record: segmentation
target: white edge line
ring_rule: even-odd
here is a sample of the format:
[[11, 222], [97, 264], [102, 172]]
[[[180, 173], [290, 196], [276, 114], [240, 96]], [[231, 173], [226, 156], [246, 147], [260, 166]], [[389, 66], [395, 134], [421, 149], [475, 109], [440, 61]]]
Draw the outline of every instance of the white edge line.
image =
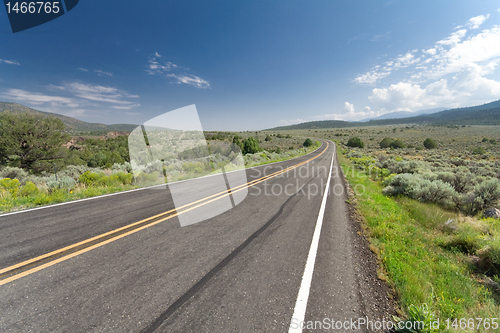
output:
[[324, 216], [325, 210], [329, 189], [334, 158], [336, 153], [335, 144], [329, 175], [316, 224], [304, 272], [297, 298], [296, 303], [289, 330], [288, 333], [298, 333], [302, 332], [302, 323], [304, 322], [308, 300], [314, 269], [315, 263]]
[[[127, 193], [144, 190], [152, 188], [190, 181], [219, 175], [221, 174], [214, 174], [200, 177], [177, 181], [169, 183], [165, 183], [156, 185], [149, 186], [141, 188], [118, 192], [107, 194], [86, 198], [69, 201], [55, 204], [38, 207], [1, 214], [0, 213], [0, 218], [6, 216], [29, 212], [38, 210], [60, 206], [75, 203], [96, 199]], [[280, 161], [262, 165], [226, 172], [227, 173], [240, 172], [244, 170], [252, 169], [261, 167], [265, 167], [269, 165], [286, 162], [295, 159], [293, 158], [289, 160]], [[315, 152], [320, 149], [322, 145], [310, 153], [297, 157], [297, 158], [309, 155]]]

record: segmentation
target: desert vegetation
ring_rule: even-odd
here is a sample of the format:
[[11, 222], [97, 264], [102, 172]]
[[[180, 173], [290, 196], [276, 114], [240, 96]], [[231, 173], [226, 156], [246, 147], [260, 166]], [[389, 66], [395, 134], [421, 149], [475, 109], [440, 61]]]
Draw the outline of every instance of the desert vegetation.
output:
[[[9, 211], [110, 193], [210, 174], [216, 169], [223, 167], [228, 171], [237, 166], [229, 163], [240, 150], [244, 159], [237, 162], [240, 166], [250, 167], [288, 159], [305, 154], [319, 147], [318, 141], [284, 134], [258, 132], [207, 132], [199, 139], [207, 141], [206, 152], [195, 149], [186, 149], [191, 139], [188, 133], [176, 138], [169, 145], [150, 146], [157, 153], [161, 153], [165, 158], [164, 162], [157, 161], [138, 166], [130, 158], [128, 132], [101, 132], [89, 133], [85, 136], [80, 132], [76, 135], [65, 127], [60, 119], [27, 113], [5, 113], [0, 114], [0, 211]], [[149, 140], [163, 142], [169, 138], [151, 136]]]
[[[340, 159], [344, 172], [352, 187], [359, 189], [353, 199], [364, 218], [363, 227], [381, 263], [379, 278], [387, 281], [395, 290], [401, 303], [402, 316], [410, 319], [417, 312], [440, 318], [483, 317], [496, 317], [500, 311], [500, 220], [498, 215], [500, 206], [500, 149], [496, 143], [500, 136], [500, 128], [492, 126], [428, 126], [405, 125], [397, 127], [393, 126], [352, 129], [332, 129], [313, 132], [319, 137], [336, 139], [343, 154]], [[364, 148], [352, 147], [348, 141], [354, 135], [365, 143]], [[394, 144], [398, 140], [402, 143]]]

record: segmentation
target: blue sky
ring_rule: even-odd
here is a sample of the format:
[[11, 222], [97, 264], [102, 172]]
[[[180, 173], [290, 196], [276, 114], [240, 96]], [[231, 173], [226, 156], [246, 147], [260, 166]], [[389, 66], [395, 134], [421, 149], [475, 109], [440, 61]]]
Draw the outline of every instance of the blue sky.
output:
[[0, 10], [0, 100], [20, 103], [39, 110], [55, 112], [91, 122], [139, 124], [165, 112], [196, 103], [204, 130], [256, 130], [306, 121], [332, 119], [354, 120], [375, 117], [386, 112], [476, 105], [500, 99], [500, 3], [496, 1], [335, 1], [331, 0], [299, 1], [138, 1], [125, 0], [113, 1], [82, 0], [74, 9], [56, 20], [16, 34], [11, 32], [4, 6]]

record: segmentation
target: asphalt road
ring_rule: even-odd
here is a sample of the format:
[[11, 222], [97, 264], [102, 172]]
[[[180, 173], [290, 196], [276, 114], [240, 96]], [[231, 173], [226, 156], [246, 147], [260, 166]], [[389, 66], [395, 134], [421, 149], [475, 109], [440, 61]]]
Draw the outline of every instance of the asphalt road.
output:
[[[311, 154], [292, 160], [246, 170], [247, 180], [256, 182], [248, 188], [246, 198], [231, 209], [201, 222], [181, 227], [174, 210], [163, 222], [157, 217], [138, 225], [141, 229], [127, 229], [129, 225], [175, 209], [169, 187], [161, 186], [15, 214], [0, 216], [0, 273], [4, 270], [4, 284], [0, 275], [0, 332], [287, 332], [291, 325], [318, 218], [323, 215], [317, 254], [312, 261], [314, 268], [304, 321], [331, 319], [342, 320], [367, 316], [374, 320], [380, 319], [389, 312], [386, 291], [376, 278], [376, 264], [360, 249], [365, 247], [355, 223], [350, 219], [342, 176], [338, 171], [333, 143], [324, 142], [322, 147]], [[193, 198], [210, 194], [211, 178], [185, 182], [186, 193], [192, 193]], [[190, 214], [208, 214], [220, 201], [215, 201], [191, 210]], [[22, 266], [26, 261], [67, 247], [71, 249], [26, 266]], [[300, 163], [305, 164], [266, 180], [254, 181]], [[324, 214], [319, 214], [331, 170], [329, 192], [324, 205]], [[115, 239], [98, 238], [108, 232]], [[22, 265], [9, 273], [8, 269], [17, 264]], [[96, 241], [89, 245], [84, 242], [94, 237]], [[359, 327], [355, 332], [373, 331]], [[78, 242], [84, 243], [79, 247], [71, 247]]]

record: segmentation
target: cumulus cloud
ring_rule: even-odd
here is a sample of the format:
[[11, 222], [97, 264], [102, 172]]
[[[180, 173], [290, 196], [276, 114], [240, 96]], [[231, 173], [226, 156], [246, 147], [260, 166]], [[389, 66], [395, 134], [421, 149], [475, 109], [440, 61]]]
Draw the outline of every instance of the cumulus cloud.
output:
[[460, 30], [459, 30], [450, 34], [450, 36], [444, 39], [437, 42], [436, 41], [436, 45], [448, 45], [452, 46], [460, 42], [462, 38], [466, 35], [467, 31], [467, 29], [462, 29]]
[[357, 76], [353, 82], [376, 84], [381, 79], [387, 77], [394, 71], [409, 67], [406, 73], [407, 78], [382, 87], [373, 88], [368, 100], [373, 103], [372, 107], [384, 113], [403, 108], [415, 111], [419, 109], [441, 106], [454, 107], [486, 102], [500, 97], [500, 82], [488, 76], [494, 74], [500, 62], [500, 26], [496, 25], [480, 31], [475, 31], [490, 15], [481, 15], [468, 20], [465, 25], [469, 30], [459, 27], [447, 37], [437, 41], [430, 47], [407, 52], [379, 65], [374, 66], [369, 72]]
[[466, 25], [472, 29], [476, 29], [479, 28], [481, 24], [488, 19], [490, 15], [489, 14], [485, 16], [484, 15], [480, 15], [472, 18], [468, 21]]
[[344, 104], [344, 109], [349, 112], [354, 112], [354, 108], [353, 104], [346, 102]]

